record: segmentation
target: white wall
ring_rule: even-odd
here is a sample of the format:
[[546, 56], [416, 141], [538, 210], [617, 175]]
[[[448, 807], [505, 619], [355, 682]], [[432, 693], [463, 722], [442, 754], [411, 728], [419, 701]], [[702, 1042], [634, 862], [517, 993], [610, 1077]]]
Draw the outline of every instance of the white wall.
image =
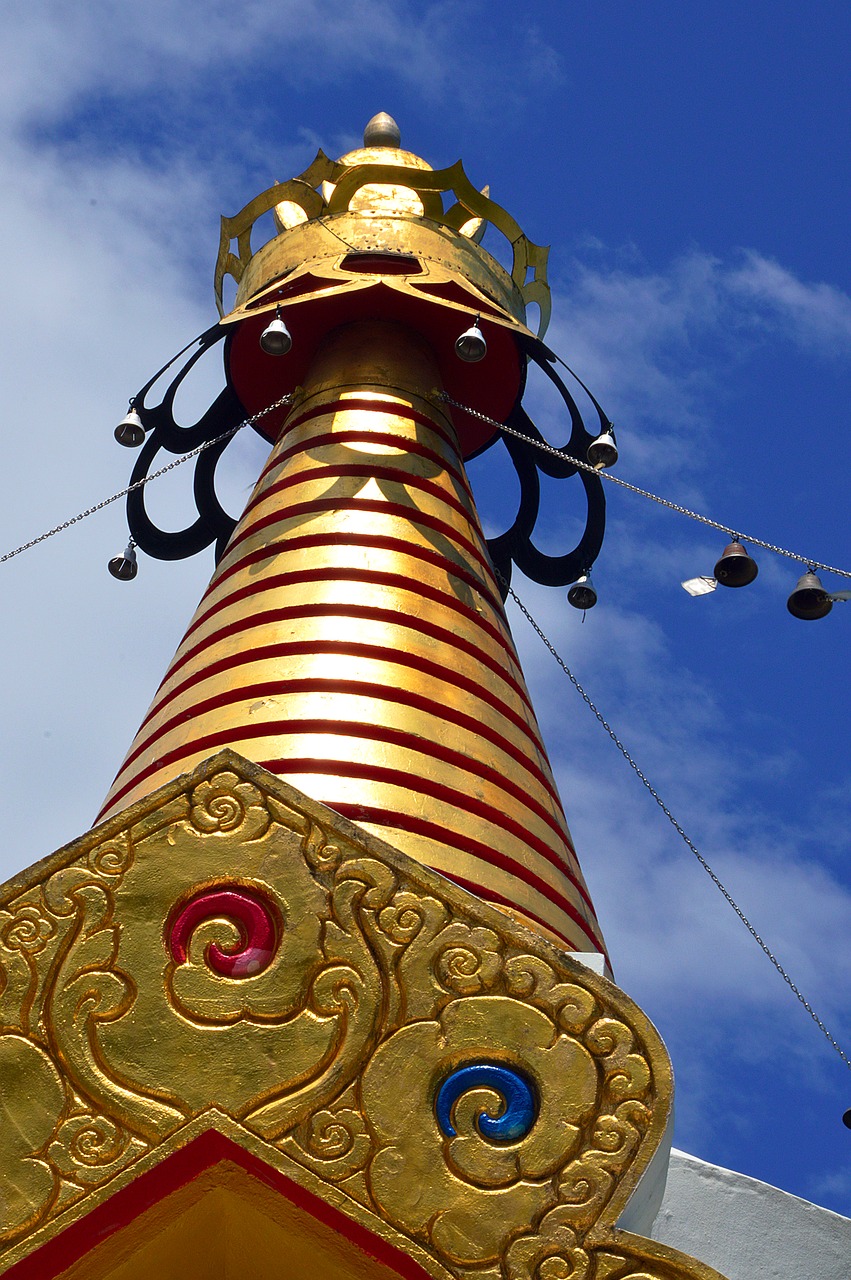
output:
[[730, 1280], [851, 1280], [851, 1220], [761, 1182], [705, 1162], [673, 1149], [662, 1203], [650, 1233], [652, 1238], [676, 1248], [717, 1269]]

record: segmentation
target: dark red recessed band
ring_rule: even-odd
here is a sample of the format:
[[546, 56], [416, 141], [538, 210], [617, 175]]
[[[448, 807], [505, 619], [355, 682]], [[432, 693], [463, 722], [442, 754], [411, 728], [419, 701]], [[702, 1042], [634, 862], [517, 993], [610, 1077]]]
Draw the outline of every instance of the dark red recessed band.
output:
[[[364, 621], [388, 622], [449, 645], [479, 662], [507, 685], [534, 717], [526, 688], [496, 659], [453, 631], [408, 614], [361, 604], [347, 604], [345, 618], [359, 618]], [[288, 575], [275, 575], [263, 580], [256, 588], [252, 585], [237, 591], [198, 620], [199, 626], [224, 608], [262, 592], [289, 585]], [[259, 653], [273, 658], [276, 645], [260, 645], [244, 658], [242, 654], [231, 654], [202, 669], [206, 677], [256, 658]], [[284, 605], [284, 609], [290, 609], [293, 617], [339, 617], [339, 604], [319, 604], [310, 602], [302, 608], [297, 605]], [[193, 675], [170, 691], [163, 699], [155, 700], [142, 722], [142, 726], [179, 692], [196, 681]], [[336, 642], [317, 639], [302, 641], [320, 653], [323, 645]], [[160, 686], [160, 692], [174, 672], [175, 667], [170, 667]], [[202, 653], [201, 645], [195, 645], [191, 653]], [[194, 622], [189, 631], [196, 631]]]
[[[255, 548], [224, 568], [220, 561], [198, 606], [226, 581], [246, 567], [280, 555], [302, 550], [323, 547], [348, 547], [380, 550], [422, 561], [443, 572], [449, 577], [458, 579], [482, 594], [500, 618], [505, 620], [504, 603], [499, 595], [493, 596], [489, 584], [476, 575], [466, 564], [451, 559], [441, 552], [388, 535], [329, 531], [316, 534], [288, 535]], [[417, 589], [426, 594], [435, 588], [422, 588], [418, 582]]]
[[[308, 762], [301, 760], [302, 772], [309, 771], [353, 777], [400, 786], [409, 791], [430, 796], [462, 812], [471, 812], [529, 847], [574, 885], [593, 910], [585, 888], [573, 874], [566, 861], [544, 842], [488, 803], [426, 778], [417, 778], [407, 772], [366, 762], [315, 760]], [[236, 740], [280, 737], [289, 734], [323, 734], [358, 737], [378, 741], [392, 740], [382, 726], [309, 718], [231, 727], [199, 737], [162, 754], [132, 777], [109, 798], [98, 817], [136, 786], [161, 770], [189, 757], [230, 745]], [[282, 758], [274, 772], [281, 774], [296, 772], [291, 758]], [[445, 838], [447, 829], [438, 826]]]
[[343, 398], [339, 397], [317, 404], [301, 413], [294, 409], [291, 417], [285, 420], [282, 431], [288, 433], [304, 423], [321, 416], [334, 414], [349, 409], [364, 410], [370, 412], [376, 412], [393, 416], [422, 425], [436, 434], [456, 456], [460, 456], [459, 443], [439, 421], [425, 413], [405, 404], [400, 404], [388, 399], [370, 399], [366, 397]]
[[[332, 565], [290, 571], [266, 576], [217, 600], [191, 623], [181, 644], [181, 649], [188, 638], [212, 618], [237, 603], [279, 588], [322, 582], [336, 582], [383, 587], [406, 592], [432, 600], [442, 607], [459, 614], [483, 631], [502, 648], [520, 675], [519, 663], [505, 636], [468, 605], [438, 588], [415, 585], [402, 573], [358, 568], [344, 568]], [[395, 621], [395, 625], [417, 629], [441, 639], [455, 634], [439, 625], [395, 609], [383, 609], [379, 606], [366, 606], [341, 602], [324, 607], [351, 615], [352, 610], [373, 608], [377, 621], [379, 613]], [[504, 677], [520, 692], [519, 681], [508, 674]], [[483, 655], [482, 660], [486, 665], [493, 660]], [[519, 694], [529, 706], [528, 694]], [[305, 609], [321, 607], [305, 603]], [[498, 673], [503, 670], [496, 664], [494, 668]], [[463, 648], [463, 639], [457, 646]], [[281, 606], [285, 610], [294, 606]]]
[[[332, 604], [327, 606], [326, 613], [320, 612], [325, 606], [287, 606], [262, 611], [238, 618], [205, 636], [190, 648], [175, 656], [163, 680], [163, 685], [187, 664], [220, 641], [274, 622], [285, 621], [296, 616], [324, 616], [337, 618], [343, 623], [354, 618], [384, 621], [429, 635], [444, 628], [431, 628], [427, 621], [376, 607]], [[292, 579], [303, 583], [337, 581], [334, 571], [310, 570], [293, 574]], [[522, 701], [531, 712], [528, 696], [522, 696]], [[454, 646], [465, 652], [464, 645], [460, 643]], [[543, 744], [537, 739], [539, 749], [543, 750]], [[357, 576], [350, 581], [362, 581]], [[153, 710], [158, 706], [156, 699]], [[313, 608], [313, 615], [307, 612]]]
[[[254, 724], [235, 724], [227, 729], [205, 734], [163, 753], [133, 776], [110, 798], [109, 805], [113, 805], [136, 786], [164, 768], [205, 751], [211, 753], [240, 739], [257, 739], [261, 737], [285, 737], [299, 733], [325, 733], [339, 737], [355, 737], [378, 742], [393, 741], [395, 735], [407, 740], [408, 735], [400, 730], [389, 730], [381, 724], [368, 724], [312, 717]], [[388, 782], [453, 806], [461, 812], [475, 813], [495, 827], [502, 828], [538, 854], [560, 872], [573, 879], [563, 860], [551, 847], [506, 815], [483, 801], [428, 778], [418, 778], [402, 770], [353, 760], [316, 760], [310, 772], [336, 774], [340, 777], [359, 777], [374, 782]], [[283, 759], [281, 772], [294, 773], [292, 760]], [[559, 832], [559, 839], [567, 841], [566, 833]], [[403, 741], [397, 745], [409, 745]]]
[[[427, 675], [472, 695], [476, 700], [489, 706], [518, 730], [543, 754], [542, 745], [533, 727], [516, 711], [480, 683], [421, 656], [379, 646], [333, 641], [283, 641], [271, 648], [279, 658], [316, 654], [363, 658], [398, 665]], [[449, 708], [412, 690], [393, 691], [382, 685], [361, 679], [342, 681], [329, 677], [283, 677], [274, 682], [280, 692], [334, 691], [399, 700], [450, 720], [487, 739], [492, 734], [494, 743], [526, 768], [527, 757], [509, 744], [500, 732], [457, 709]], [[193, 704], [154, 730], [138, 743], [139, 733], [177, 694], [172, 690], [145, 718], [137, 735], [137, 745], [122, 764], [122, 771], [154, 739], [168, 732], [173, 725], [234, 701], [226, 690]], [[231, 656], [227, 669], [233, 670], [256, 661], [256, 649]], [[179, 690], [185, 692], [210, 678], [209, 670], [200, 668], [184, 681]], [[210, 645], [229, 634], [226, 628], [210, 639]]]
[[336, 463], [327, 462], [291, 474], [269, 485], [260, 492], [256, 491], [244, 511], [240, 523], [244, 521], [251, 511], [267, 500], [307, 483], [326, 478], [376, 480], [398, 485], [427, 495], [462, 517], [468, 523], [474, 517], [471, 509], [459, 500], [456, 494], [433, 481], [401, 468], [371, 463]]
[[[499, 734], [467, 715], [455, 712], [441, 704], [410, 691], [365, 682], [339, 681], [315, 677], [296, 680], [265, 681], [245, 686], [230, 687], [205, 700], [191, 705], [158, 727], [127, 756], [116, 779], [120, 778], [152, 741], [164, 740], [173, 729], [213, 710], [267, 696], [283, 696], [305, 692], [323, 692], [346, 693], [414, 707], [436, 717], [455, 723], [511, 756], [534, 777], [536, 772], [529, 767], [528, 757], [517, 751]], [[426, 746], [420, 736], [382, 724], [380, 739], [419, 753], [432, 755], [464, 772], [479, 776], [515, 799], [534, 814], [562, 840], [568, 840], [566, 825], [561, 825], [553, 814], [501, 771], [438, 741], [429, 741]]]
[[398, 449], [404, 445], [404, 453], [415, 455], [433, 463], [452, 477], [474, 501], [469, 481], [462, 471], [450, 460], [426, 446], [403, 435], [386, 432], [347, 429], [336, 431], [331, 431], [307, 437], [271, 456], [260, 475], [255, 486], [253, 501], [258, 495], [258, 487], [280, 466], [308, 450], [351, 444], [378, 445]]
[[[497, 893], [491, 889], [481, 889], [472, 882], [453, 873], [446, 873], [448, 878], [460, 887], [476, 896], [533, 920], [547, 930], [562, 939], [567, 945], [571, 951], [582, 951], [575, 942], [545, 919], [525, 907], [521, 908], [511, 900]], [[601, 953], [605, 956], [607, 963], [611, 969], [608, 953], [603, 949]]]
[[276, 511], [256, 521], [249, 527], [240, 531], [228, 545], [223, 560], [227, 559], [240, 544], [266, 530], [293, 520], [323, 512], [360, 512], [371, 515], [382, 515], [398, 518], [411, 525], [420, 525], [433, 531], [464, 548], [477, 562], [496, 586], [492, 568], [488, 559], [478, 547], [451, 525], [429, 514], [396, 502], [340, 497], [312, 499], [293, 504], [282, 511]]
[[[285, 758], [280, 761], [279, 774], [310, 773], [328, 774], [332, 772], [343, 778], [355, 778], [391, 785], [426, 795], [459, 811], [473, 813], [494, 827], [507, 833], [532, 850], [572, 884], [593, 913], [593, 907], [586, 888], [559, 854], [538, 837], [531, 835], [525, 827], [488, 803], [427, 778], [416, 778], [401, 769], [364, 762], [340, 762], [335, 770], [334, 762], [312, 759]], [[487, 846], [491, 851], [488, 860], [495, 863], [501, 856], [513, 864], [515, 860], [506, 854], [501, 854]], [[450, 844], [453, 838], [466, 838], [454, 828], [443, 828]], [[329, 808], [340, 811], [333, 802], [323, 801]], [[556, 833], [563, 839], [563, 832]]]

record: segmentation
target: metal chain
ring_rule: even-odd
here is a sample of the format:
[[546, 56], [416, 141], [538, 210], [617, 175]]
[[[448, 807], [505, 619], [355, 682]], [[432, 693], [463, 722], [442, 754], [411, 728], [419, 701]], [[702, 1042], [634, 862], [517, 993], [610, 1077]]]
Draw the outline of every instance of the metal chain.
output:
[[646, 776], [597, 707], [572, 671], [502, 574], [496, 569], [497, 575], [506, 587], [509, 595], [561, 668], [643, 785], [672, 825], [685, 844], [785, 982], [847, 1067], [851, 1070], [851, 1060], [740, 907], [713, 869], [697, 848], [661, 798]]
[[804, 556], [751, 535], [741, 533], [732, 526], [726, 526], [704, 515], [628, 482], [604, 470], [599, 470], [586, 461], [582, 461], [547, 443], [528, 436], [448, 396], [444, 391], [437, 398], [468, 414], [497, 428], [502, 432], [512, 436], [572, 464], [579, 469], [597, 476], [689, 518], [726, 534], [733, 540], [740, 540], [801, 563], [811, 569], [818, 569], [846, 578], [851, 578], [851, 572]]
[[179, 466], [209, 448], [231, 437], [248, 425], [252, 425], [267, 414], [292, 402], [293, 396], [288, 394], [226, 431], [200, 445], [154, 472], [146, 476], [66, 521], [41, 534], [37, 537], [0, 556], [0, 565], [76, 524]]

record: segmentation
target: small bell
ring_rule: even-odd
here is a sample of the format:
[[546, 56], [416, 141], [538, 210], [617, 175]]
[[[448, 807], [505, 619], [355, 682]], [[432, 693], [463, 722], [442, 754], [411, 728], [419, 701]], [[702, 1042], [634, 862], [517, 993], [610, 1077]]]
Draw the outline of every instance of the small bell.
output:
[[607, 428], [591, 442], [587, 450], [587, 461], [597, 470], [607, 469], [615, 465], [618, 459], [618, 451], [612, 424], [609, 424]]
[[109, 573], [115, 578], [121, 581], [130, 581], [137, 575], [138, 569], [134, 540], [130, 538], [124, 553], [111, 559], [108, 564]]
[[570, 587], [567, 594], [568, 601], [574, 608], [585, 611], [596, 605], [598, 597], [589, 573], [583, 573]]
[[481, 361], [487, 353], [487, 344], [484, 336], [479, 326], [480, 319], [478, 315], [473, 325], [461, 334], [455, 342], [455, 350], [460, 359], [466, 362], [473, 363]]
[[286, 355], [292, 348], [292, 337], [280, 313], [280, 308], [276, 308], [275, 317], [263, 331], [259, 339], [262, 350], [267, 354], [275, 356]]
[[758, 567], [739, 540], [734, 539], [727, 546], [714, 568], [714, 575], [719, 584], [729, 587], [742, 587], [752, 582], [758, 574]]
[[133, 448], [141, 446], [145, 439], [145, 428], [132, 400], [127, 413], [115, 429], [114, 436], [117, 442], [126, 447]]
[[826, 616], [832, 609], [834, 603], [811, 567], [799, 580], [796, 587], [789, 597], [787, 603], [788, 610], [794, 617], [804, 620], [815, 620]]

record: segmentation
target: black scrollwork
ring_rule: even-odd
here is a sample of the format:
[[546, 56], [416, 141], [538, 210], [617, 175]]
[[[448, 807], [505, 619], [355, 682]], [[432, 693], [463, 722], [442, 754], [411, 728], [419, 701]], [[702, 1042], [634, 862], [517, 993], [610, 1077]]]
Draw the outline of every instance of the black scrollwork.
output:
[[[514, 521], [505, 532], [487, 542], [504, 598], [515, 566], [527, 577], [544, 585], [559, 586], [573, 582], [593, 565], [601, 548], [605, 526], [605, 497], [599, 477], [577, 469], [569, 457], [584, 459], [593, 436], [587, 429], [574, 398], [554, 367], [556, 357], [539, 341], [529, 341], [526, 351], [561, 394], [571, 418], [571, 434], [559, 457], [504, 433], [493, 440], [502, 439], [514, 466], [520, 485], [520, 500]], [[218, 323], [194, 340], [146, 383], [133, 400], [147, 435], [131, 477], [131, 484], [146, 478], [162, 451], [179, 456], [229, 431], [241, 422], [246, 412], [228, 385], [194, 425], [180, 427], [174, 419], [174, 402], [181, 384], [201, 357], [226, 336]], [[221, 506], [215, 491], [215, 469], [229, 441], [225, 439], [203, 450], [195, 460], [193, 488], [197, 517], [180, 531], [162, 531], [147, 514], [144, 484], [129, 493], [126, 507], [130, 532], [140, 549], [153, 557], [166, 560], [188, 558], [215, 542], [217, 559], [222, 555], [237, 521]], [[583, 534], [572, 550], [560, 555], [546, 555], [534, 545], [533, 536], [540, 509], [540, 473], [561, 480], [578, 474], [586, 495], [587, 513]], [[544, 440], [518, 399], [506, 424], [533, 440]], [[149, 405], [146, 397], [165, 371], [193, 347], [197, 347], [174, 375], [159, 404]], [[588, 393], [600, 417], [601, 431], [611, 426], [598, 402]]]
[[[507, 434], [495, 437], [503, 441], [517, 474], [520, 486], [520, 500], [514, 521], [504, 533], [487, 541], [504, 599], [508, 593], [513, 564], [527, 577], [543, 585], [562, 586], [573, 582], [593, 565], [600, 551], [605, 531], [605, 497], [600, 477], [578, 469], [568, 458], [584, 460], [589, 445], [595, 437], [586, 429], [580, 410], [568, 388], [553, 366], [556, 357], [540, 342], [529, 342], [527, 349], [529, 355], [559, 391], [569, 411], [572, 429], [568, 441], [560, 450], [565, 456], [560, 458]], [[587, 513], [584, 531], [573, 549], [561, 555], [548, 555], [537, 549], [532, 540], [540, 508], [540, 473], [559, 479], [565, 479], [578, 474], [586, 495]], [[518, 399], [505, 424], [531, 439], [545, 442]], [[599, 414], [601, 431], [611, 426], [600, 405], [578, 378]]]
[[[231, 387], [225, 387], [195, 424], [180, 427], [174, 417], [174, 402], [180, 385], [201, 357], [225, 337], [225, 330], [217, 323], [182, 350], [147, 382], [132, 401], [148, 434], [131, 476], [131, 484], [145, 478], [154, 467], [155, 459], [162, 466], [161, 451], [176, 455], [185, 454], [237, 426], [246, 415]], [[128, 494], [127, 511], [130, 532], [141, 550], [157, 559], [174, 560], [190, 557], [215, 542], [217, 559], [222, 554], [236, 522], [223, 508], [215, 492], [216, 465], [230, 440], [226, 439], [203, 450], [195, 460], [193, 487], [197, 518], [180, 531], [162, 531], [149, 516], [145, 503], [145, 485], [133, 490]], [[149, 392], [165, 371], [197, 343], [197, 348], [174, 375], [159, 404], [149, 405], [146, 401]]]

